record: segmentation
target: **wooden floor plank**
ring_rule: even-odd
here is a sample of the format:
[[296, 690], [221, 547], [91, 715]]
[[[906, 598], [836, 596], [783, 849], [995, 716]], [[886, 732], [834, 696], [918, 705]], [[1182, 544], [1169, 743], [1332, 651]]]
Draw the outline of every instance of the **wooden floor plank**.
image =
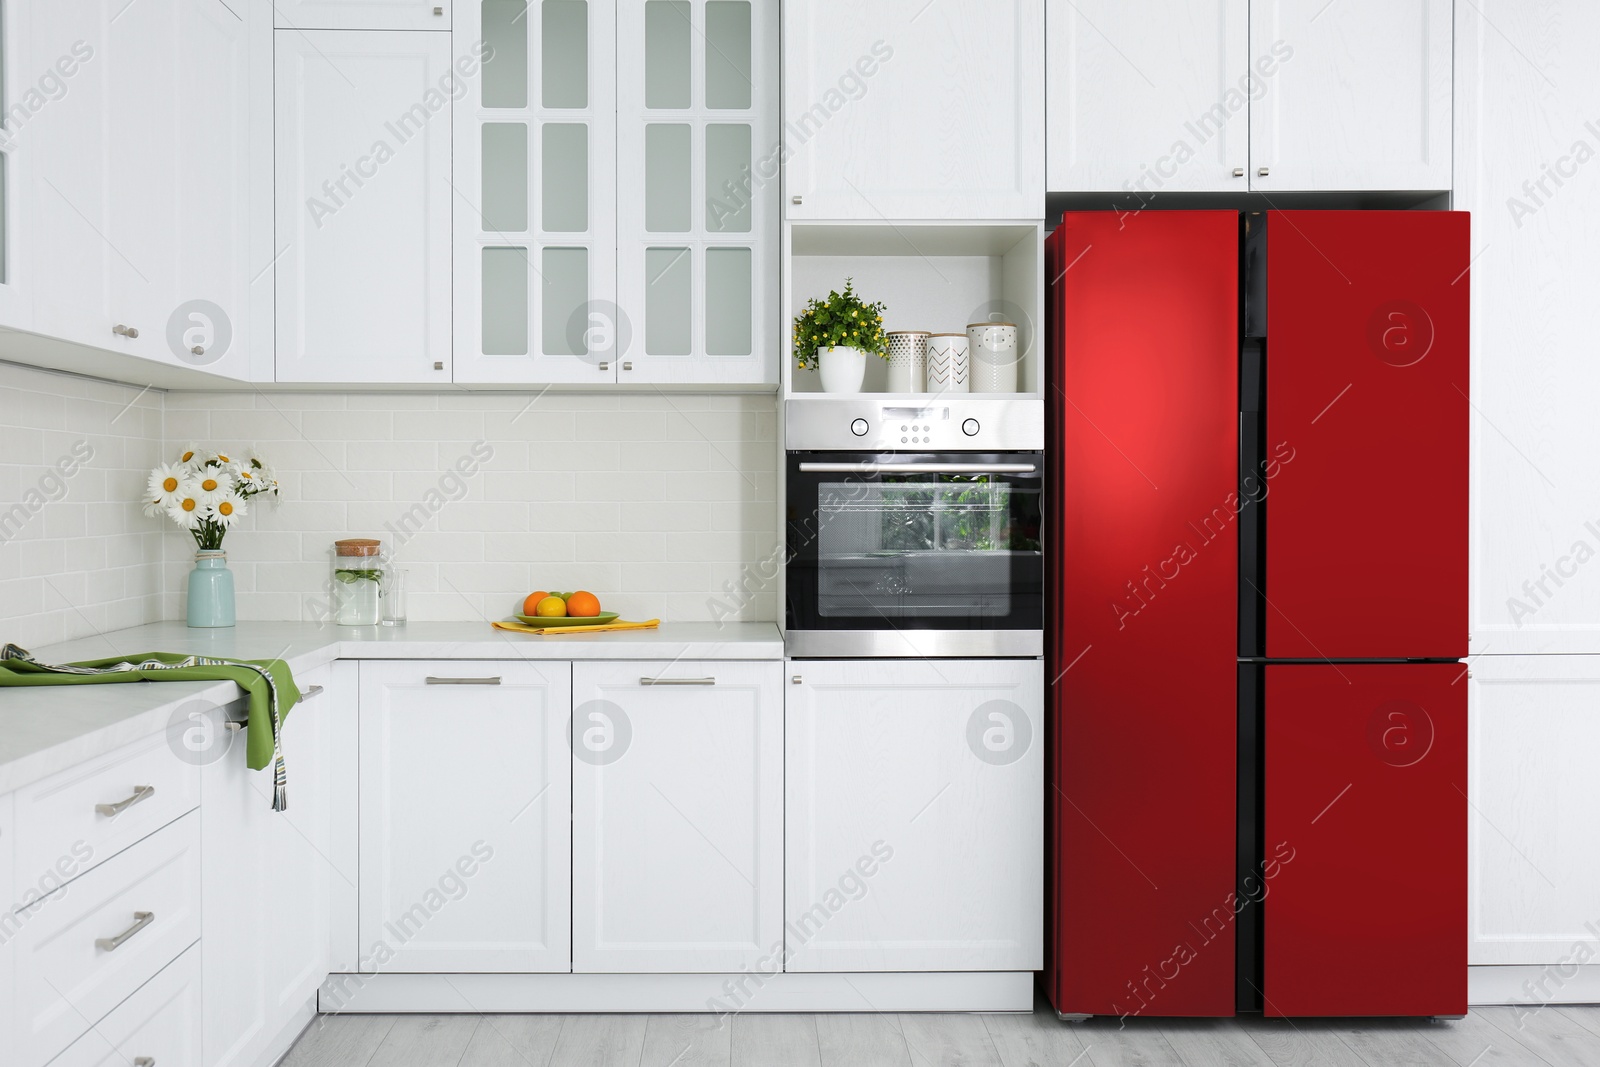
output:
[[732, 1067], [822, 1067], [816, 1017], [808, 1014], [772, 1014], [738, 1013], [728, 1018], [732, 1033]]
[[1271, 1060], [1232, 1018], [1213, 1019], [1166, 1019], [1161, 1022], [1160, 1031], [1186, 1067], [1274, 1067]]
[[404, 1015], [397, 1017], [367, 1067], [456, 1067], [468, 1046], [479, 1023], [478, 1015]]
[[1600, 1037], [1558, 1010], [1548, 1008], [1529, 1014], [1525, 1008], [1507, 1006], [1487, 1006], [1474, 1009], [1472, 1013], [1480, 1016], [1555, 1067], [1593, 1067], [1600, 1062]]
[[1370, 1064], [1397, 1067], [1462, 1067], [1451, 1054], [1429, 1040], [1428, 1031], [1440, 1025], [1424, 1019], [1359, 1019], [1336, 1024], [1336, 1030], [1343, 1042]]
[[695, 1014], [652, 1015], [648, 1017], [641, 1067], [731, 1067], [731, 1029], [718, 1014]]
[[326, 1014], [318, 1016], [300, 1037], [282, 1062], [281, 1067], [366, 1067], [397, 1019], [394, 1015]]
[[1268, 1057], [1276, 1067], [1386, 1067], [1386, 1065], [1370, 1065], [1323, 1023], [1252, 1017], [1239, 1020], [1240, 1028]]
[[565, 1016], [551, 1067], [639, 1067], [643, 1049], [648, 1016], [627, 1014], [583, 1015]]
[[1131, 1018], [1124, 1020], [1108, 1017], [1097, 1017], [1075, 1025], [1080, 1028], [1078, 1037], [1088, 1048], [1088, 1054], [1083, 1062], [1098, 1067], [1187, 1067], [1163, 1035], [1161, 1021]]
[[558, 1015], [484, 1015], [480, 1017], [479, 1025], [460, 1062], [460, 1067], [546, 1067], [552, 1059], [558, 1044], [565, 1017]]
[[981, 1016], [1004, 1067], [1083, 1067], [1087, 1062], [1084, 1042], [1079, 1038], [1080, 1024], [1059, 1021], [1048, 1004], [1041, 997], [1032, 1014], [997, 1014]]
[[1600, 1034], [1600, 1008], [1592, 1005], [1560, 1005], [1557, 1010], [1593, 1033]]
[[883, 1013], [851, 1013], [847, 1014], [823, 1014], [815, 1017], [822, 1067], [911, 1067], [912, 1060], [896, 1016]]
[[1541, 1057], [1487, 1020], [1477, 1009], [1473, 1009], [1465, 1019], [1435, 1024], [1425, 1033], [1429, 1041], [1449, 1054], [1459, 1067], [1522, 1067], [1526, 1065], [1548, 1066]]
[[901, 1030], [914, 1064], [918, 1067], [1004, 1067], [981, 1017], [975, 1014], [930, 1014], [914, 1013], [900, 1015]]

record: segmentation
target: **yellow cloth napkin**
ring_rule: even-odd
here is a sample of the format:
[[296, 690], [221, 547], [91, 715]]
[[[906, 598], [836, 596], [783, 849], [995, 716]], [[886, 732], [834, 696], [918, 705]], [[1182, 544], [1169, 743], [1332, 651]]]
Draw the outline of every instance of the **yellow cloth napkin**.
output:
[[544, 636], [554, 636], [567, 634], [654, 629], [659, 628], [659, 619], [652, 619], [641, 622], [617, 621], [601, 624], [555, 627], [542, 627], [509, 620], [491, 622], [494, 628], [507, 631]]

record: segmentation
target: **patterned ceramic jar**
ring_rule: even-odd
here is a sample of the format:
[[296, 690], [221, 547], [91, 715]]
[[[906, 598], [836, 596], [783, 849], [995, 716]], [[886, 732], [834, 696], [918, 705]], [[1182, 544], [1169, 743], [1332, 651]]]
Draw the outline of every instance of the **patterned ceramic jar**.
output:
[[892, 393], [920, 392], [923, 388], [929, 333], [922, 331], [891, 331], [887, 333], [888, 353], [887, 381], [886, 390]]
[[927, 373], [926, 390], [932, 393], [964, 393], [969, 391], [969, 341], [966, 334], [931, 334], [927, 340]]
[[986, 322], [969, 324], [967, 328], [970, 349], [971, 379], [971, 392], [994, 393], [1012, 393], [1017, 392], [1019, 352], [1017, 326], [1011, 323]]

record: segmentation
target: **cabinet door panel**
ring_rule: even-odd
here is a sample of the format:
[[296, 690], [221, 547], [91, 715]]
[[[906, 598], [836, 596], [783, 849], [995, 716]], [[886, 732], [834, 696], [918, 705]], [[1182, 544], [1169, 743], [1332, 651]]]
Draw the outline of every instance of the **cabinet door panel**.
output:
[[363, 970], [395, 972], [563, 972], [570, 969], [570, 756], [565, 735], [570, 721], [571, 665], [488, 661], [371, 661], [361, 664], [360, 757], [360, 940]]
[[[574, 663], [574, 937], [573, 966], [579, 972], [729, 972], [746, 969], [776, 970], [782, 954], [783, 729], [781, 663], [676, 662]], [[645, 677], [691, 684], [643, 684]]]
[[809, 661], [792, 664], [803, 684], [787, 686], [785, 933], [790, 971], [1037, 970], [1042, 965], [1043, 863], [1043, 670], [1038, 660]]
[[1253, 92], [1248, 74], [1248, 0], [1167, 0], [1154, 17], [1150, 5], [1131, 5], [1113, 0], [1084, 0], [1047, 8], [1047, 187], [1052, 191], [1110, 191], [1148, 196], [1165, 191], [1243, 191], [1249, 187], [1241, 170], [1248, 164], [1249, 96]]
[[[51, 1063], [51, 1067], [198, 1067], [211, 1067], [211, 1061], [204, 1060], [201, 1039], [203, 987], [200, 947], [191, 947], [127, 999]], [[204, 990], [214, 998], [215, 989]]]
[[450, 381], [450, 237], [452, 202], [450, 176], [452, 48], [450, 36], [392, 31], [276, 31], [276, 176], [277, 241], [284, 251], [277, 261], [277, 369], [279, 382], [441, 383]]
[[1039, 0], [952, 0], [930, 5], [921, 0], [885, 0], [865, 6], [852, 0], [797, 0], [783, 4], [786, 217], [793, 219], [1037, 218], [1043, 211], [1044, 4]]
[[1443, 190], [1451, 188], [1453, 33], [1451, 0], [1418, 0], [1402, 4], [1386, 0], [1344, 0], [1335, 4], [1306, 3], [1299, 0], [1254, 0], [1250, 6], [1250, 55], [1271, 55], [1281, 60], [1264, 93], [1250, 105], [1251, 161], [1248, 169], [1253, 191], [1369, 190]]
[[465, 89], [454, 102], [454, 206], [455, 380], [479, 383], [613, 383], [629, 326], [616, 294], [616, 5], [585, 0], [551, 0], [523, 9], [517, 0], [476, 0], [456, 6], [453, 35], [458, 54], [481, 48], [485, 56], [481, 76], [463, 79]]

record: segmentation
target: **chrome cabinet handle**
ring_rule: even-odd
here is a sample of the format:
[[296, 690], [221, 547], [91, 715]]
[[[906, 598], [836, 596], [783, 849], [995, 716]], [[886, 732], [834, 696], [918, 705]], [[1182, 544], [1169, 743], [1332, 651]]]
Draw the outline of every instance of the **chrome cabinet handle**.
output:
[[140, 1056], [142, 1057], [136, 1057], [133, 1061], [133, 1067], [155, 1067], [156, 1062], [153, 1057]]
[[437, 371], [441, 371], [445, 369], [443, 361], [435, 361], [433, 364], [433, 369]]
[[1244, 177], [1246, 172], [1244, 167], [1235, 167], [1232, 172], [1233, 177], [1237, 178]]
[[234, 721], [230, 720], [223, 724], [225, 729], [231, 732], [238, 732], [245, 729], [248, 724], [248, 720], [240, 721]]
[[95, 810], [98, 814], [109, 817], [114, 817], [130, 807], [152, 797], [155, 793], [155, 786], [135, 786], [133, 794], [121, 801], [109, 804], [103, 803], [95, 805]]
[[1269, 176], [1269, 168], [1265, 166], [1258, 168], [1258, 176], [1264, 177]]
[[312, 685], [301, 691], [301, 703], [319, 695], [324, 691], [324, 687], [320, 685]]
[[711, 686], [716, 684], [715, 677], [689, 678], [641, 677], [638, 682], [642, 686], [672, 686], [676, 685], [697, 686]]
[[139, 332], [136, 328], [119, 323], [113, 326], [112, 330], [115, 335], [124, 336], [131, 339], [139, 337]]
[[597, 369], [602, 372], [610, 370], [610, 362], [602, 362], [598, 364]]
[[622, 364], [622, 369], [625, 371], [632, 371], [633, 365], [631, 361], [624, 361]]
[[153, 922], [155, 917], [153, 912], [145, 911], [136, 911], [134, 915], [135, 921], [128, 929], [113, 937], [96, 939], [96, 948], [109, 952], [117, 949], [128, 940]]
[[791, 199], [792, 204], [797, 205], [801, 205], [803, 201], [802, 195], [794, 195]]
[[427, 676], [424, 684], [431, 685], [499, 685], [503, 682], [500, 676], [484, 677], [443, 677]]
[[1024, 474], [1033, 473], [1038, 469], [1031, 463], [1006, 464], [932, 463], [888, 463], [800, 462], [799, 467], [800, 472], [873, 474], [880, 473], [948, 473], [953, 474], [1008, 473]]
[[793, 675], [791, 680], [793, 684], [798, 685], [803, 684], [802, 677], [801, 675]]

